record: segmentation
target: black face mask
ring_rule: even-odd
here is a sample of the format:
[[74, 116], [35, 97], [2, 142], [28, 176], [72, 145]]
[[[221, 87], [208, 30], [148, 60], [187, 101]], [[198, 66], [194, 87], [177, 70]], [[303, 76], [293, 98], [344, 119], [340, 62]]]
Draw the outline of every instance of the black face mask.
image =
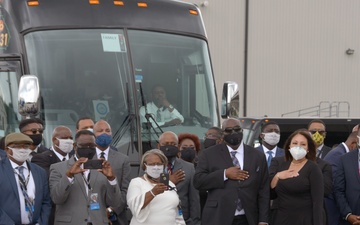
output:
[[77, 148], [76, 153], [77, 151], [77, 155], [80, 159], [82, 157], [90, 159], [92, 159], [96, 153], [96, 149], [94, 148]]
[[243, 136], [243, 133], [242, 132], [240, 133], [233, 132], [233, 133], [225, 135], [224, 136], [224, 141], [230, 145], [232, 146], [236, 146], [240, 144], [242, 140]]
[[42, 141], [43, 137], [42, 134], [36, 134], [34, 135], [28, 135], [32, 140], [33, 141], [33, 145], [39, 145]]
[[215, 139], [205, 139], [204, 142], [204, 148], [208, 148], [212, 146], [216, 145], [216, 141], [218, 140]]
[[174, 157], [176, 157], [179, 151], [178, 147], [176, 146], [171, 145], [167, 145], [165, 146], [160, 146], [160, 149], [168, 159], [169, 161], [170, 163]]
[[194, 149], [190, 148], [185, 148], [187, 149], [184, 149], [180, 151], [181, 155], [181, 158], [186, 161], [192, 163], [193, 163], [194, 160], [196, 155], [196, 151]]

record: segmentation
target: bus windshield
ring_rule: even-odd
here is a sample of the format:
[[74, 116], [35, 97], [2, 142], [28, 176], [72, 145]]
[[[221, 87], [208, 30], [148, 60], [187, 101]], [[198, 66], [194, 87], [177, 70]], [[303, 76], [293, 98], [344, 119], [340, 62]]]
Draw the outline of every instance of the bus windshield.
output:
[[55, 30], [37, 31], [29, 33], [24, 36], [27, 57], [30, 74], [34, 74], [38, 76], [40, 82], [42, 107], [40, 116], [45, 122], [46, 128], [44, 137], [47, 141], [46, 145], [51, 146], [51, 136], [53, 128], [59, 125], [65, 125], [75, 131], [75, 125], [78, 118], [88, 116], [95, 120], [104, 119], [111, 125], [115, 141], [117, 146], [128, 146], [130, 142], [153, 141], [157, 139], [156, 133], [162, 128], [156, 126], [152, 128], [143, 126], [144, 122], [139, 116], [139, 110], [146, 103], [152, 101], [151, 92], [154, 85], [160, 85], [164, 87], [169, 101], [184, 117], [183, 123], [179, 126], [165, 127], [161, 130], [171, 130], [176, 133], [190, 132], [202, 137], [208, 127], [218, 123], [217, 118], [216, 99], [208, 50], [206, 41], [197, 38], [172, 34], [138, 30], [114, 29], [70, 29], [68, 30]]

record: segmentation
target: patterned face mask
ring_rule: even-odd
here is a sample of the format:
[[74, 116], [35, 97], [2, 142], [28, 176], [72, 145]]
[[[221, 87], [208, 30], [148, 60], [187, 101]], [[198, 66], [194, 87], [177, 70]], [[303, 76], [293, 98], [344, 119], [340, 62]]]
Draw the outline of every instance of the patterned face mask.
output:
[[324, 136], [322, 135], [318, 132], [317, 132], [313, 134], [312, 133], [312, 138], [314, 142], [318, 145], [321, 145], [324, 141]]

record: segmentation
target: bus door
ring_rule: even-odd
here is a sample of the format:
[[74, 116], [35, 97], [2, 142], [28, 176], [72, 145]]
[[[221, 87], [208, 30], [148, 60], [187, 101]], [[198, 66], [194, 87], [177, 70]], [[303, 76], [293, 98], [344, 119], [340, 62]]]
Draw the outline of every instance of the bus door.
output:
[[18, 82], [22, 71], [21, 67], [21, 63], [20, 59], [14, 59], [0, 58], [0, 137], [3, 137], [5, 134], [13, 132], [18, 131], [18, 124], [21, 119], [21, 117], [17, 110], [17, 106], [12, 104], [17, 102], [18, 94]]

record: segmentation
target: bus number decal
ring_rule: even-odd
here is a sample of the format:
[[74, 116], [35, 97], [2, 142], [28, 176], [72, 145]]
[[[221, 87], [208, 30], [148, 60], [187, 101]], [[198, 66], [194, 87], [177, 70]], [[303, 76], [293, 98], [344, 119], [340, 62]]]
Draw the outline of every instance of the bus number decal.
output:
[[10, 34], [8, 33], [8, 29], [6, 23], [5, 24], [4, 20], [2, 16], [0, 19], [0, 49], [6, 49], [8, 47], [10, 39]]

